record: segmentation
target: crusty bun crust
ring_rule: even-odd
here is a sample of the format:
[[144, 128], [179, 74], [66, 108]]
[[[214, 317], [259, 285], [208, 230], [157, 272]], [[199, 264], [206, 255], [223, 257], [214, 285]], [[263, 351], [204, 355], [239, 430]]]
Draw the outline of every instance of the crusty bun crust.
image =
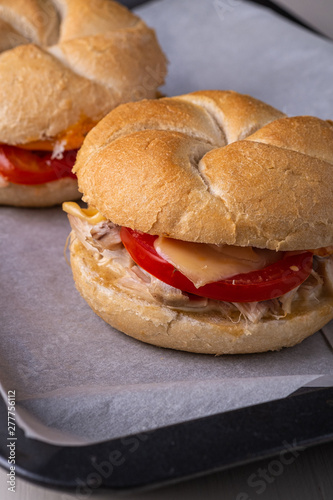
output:
[[262, 320], [255, 325], [242, 320], [237, 324], [220, 317], [219, 313], [178, 312], [155, 302], [141, 299], [129, 290], [128, 294], [118, 287], [115, 279], [104, 280], [90, 252], [73, 235], [71, 245], [71, 264], [76, 287], [90, 306], [101, 318], [114, 327], [132, 337], [144, 342], [158, 346], [191, 352], [213, 354], [235, 354], [261, 352], [279, 349], [297, 344], [315, 332], [333, 318], [333, 294], [328, 292], [315, 306], [307, 307], [301, 306], [285, 319]]
[[310, 117], [287, 118], [279, 111], [248, 96], [226, 91], [201, 91], [179, 97], [125, 104], [114, 110], [89, 133], [79, 153], [75, 169], [84, 199], [114, 223], [152, 234], [163, 234], [177, 239], [217, 244], [223, 243], [242, 246], [252, 246], [280, 250], [300, 250], [331, 245], [333, 237], [333, 206], [332, 202], [333, 182], [333, 123]]
[[77, 187], [77, 183], [76, 179], [66, 177], [50, 182], [37, 185], [23, 185], [10, 183], [6, 186], [0, 188], [0, 205], [8, 205], [20, 207], [47, 207], [59, 204], [66, 200], [75, 200], [81, 197]]
[[17, 145], [55, 137], [84, 118], [97, 121], [118, 104], [132, 100], [155, 97], [157, 88], [163, 83], [166, 72], [166, 60], [158, 44], [154, 31], [148, 28], [143, 21], [122, 6], [110, 0], [0, 0], [1, 51], [0, 60], [0, 91], [2, 104], [0, 110], [0, 143]]

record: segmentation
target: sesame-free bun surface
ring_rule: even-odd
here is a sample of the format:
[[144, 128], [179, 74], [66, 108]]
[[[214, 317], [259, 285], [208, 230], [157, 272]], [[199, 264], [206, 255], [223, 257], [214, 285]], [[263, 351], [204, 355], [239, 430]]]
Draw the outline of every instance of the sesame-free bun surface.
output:
[[158, 44], [154, 31], [148, 28], [143, 21], [122, 6], [110, 0], [0, 0], [0, 26], [1, 30], [0, 55], [0, 92], [1, 96], [0, 119], [0, 143], [15, 145], [55, 138], [65, 130], [84, 119], [96, 122], [117, 105], [132, 100], [155, 97], [157, 87], [163, 83], [166, 72], [166, 60]]
[[262, 320], [255, 324], [240, 320], [237, 324], [211, 312], [178, 312], [155, 302], [141, 299], [131, 290], [125, 291], [117, 286], [118, 269], [114, 271], [114, 279], [112, 279], [112, 263], [108, 264], [108, 281], [101, 276], [99, 267], [90, 252], [73, 235], [71, 245], [71, 265], [76, 286], [82, 296], [99, 316], [109, 324], [128, 335], [144, 342], [158, 346], [192, 352], [212, 354], [235, 354], [261, 352], [289, 347], [299, 343], [325, 325], [333, 316], [333, 297], [332, 290], [327, 290], [320, 301], [307, 305], [303, 302], [286, 318]]
[[9, 183], [8, 185], [0, 188], [0, 205], [8, 205], [20, 207], [47, 207], [59, 204], [66, 200], [75, 200], [80, 198], [81, 196], [78, 190], [76, 178], [65, 177], [54, 181], [36, 185], [25, 185]]
[[280, 250], [300, 250], [333, 245], [333, 126], [331, 122], [311, 117], [288, 117], [270, 106], [248, 96], [229, 91], [200, 91], [182, 96], [125, 104], [114, 110], [89, 133], [79, 153], [75, 169], [84, 199], [114, 223], [152, 234], [163, 234], [177, 239], [217, 244], [223, 243], [244, 246], [252, 246]]

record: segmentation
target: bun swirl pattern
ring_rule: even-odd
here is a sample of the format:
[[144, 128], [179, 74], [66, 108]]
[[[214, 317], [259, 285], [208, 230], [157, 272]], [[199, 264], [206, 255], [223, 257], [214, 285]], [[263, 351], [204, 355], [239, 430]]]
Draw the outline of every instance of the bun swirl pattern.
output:
[[166, 60], [158, 44], [154, 31], [124, 7], [110, 0], [0, 0], [0, 27], [1, 31], [0, 52], [0, 92], [2, 105], [0, 112], [0, 142], [15, 145], [52, 138], [84, 119], [96, 122], [117, 105], [132, 100], [155, 97], [157, 88], [163, 83], [166, 72]]
[[107, 116], [89, 133], [79, 154], [75, 168], [84, 199], [115, 223], [153, 234], [162, 234], [179, 239], [217, 244], [223, 243], [244, 246], [253, 246], [279, 250], [307, 249], [331, 244], [333, 233], [332, 191], [333, 137], [333, 124], [313, 117], [287, 117], [281, 112], [253, 98], [230, 91], [201, 91], [177, 97], [126, 104], [116, 109]]

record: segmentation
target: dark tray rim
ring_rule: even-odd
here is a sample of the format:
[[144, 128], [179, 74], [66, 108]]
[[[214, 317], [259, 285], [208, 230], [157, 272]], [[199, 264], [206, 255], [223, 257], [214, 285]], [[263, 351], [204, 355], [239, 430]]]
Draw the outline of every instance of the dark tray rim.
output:
[[[274, 456], [284, 457], [312, 445], [333, 441], [333, 388], [311, 388], [302, 389], [285, 398], [160, 428], [144, 433], [133, 435], [85, 446], [57, 446], [26, 437], [21, 429], [16, 425], [16, 457], [15, 472], [17, 476], [37, 484], [74, 493], [92, 493], [96, 488], [117, 491], [129, 491], [154, 487], [241, 465]], [[0, 411], [0, 466], [8, 470], [7, 405], [1, 397]]]

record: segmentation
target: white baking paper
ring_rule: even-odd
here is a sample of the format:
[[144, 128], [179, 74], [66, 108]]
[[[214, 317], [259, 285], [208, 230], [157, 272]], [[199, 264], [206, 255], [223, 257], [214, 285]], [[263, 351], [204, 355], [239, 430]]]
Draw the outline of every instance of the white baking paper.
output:
[[[0, 207], [0, 269], [1, 283], [0, 306], [0, 378], [4, 395], [9, 390], [17, 390], [17, 418], [29, 435], [51, 442], [79, 445], [83, 442], [96, 442], [287, 396], [305, 384], [320, 385], [322, 379], [327, 386], [332, 383], [333, 371], [332, 326], [325, 327], [326, 338], [320, 331], [298, 346], [273, 353], [238, 356], [211, 356], [172, 351], [143, 344], [113, 329], [94, 314], [76, 290], [63, 251], [69, 227], [66, 215], [58, 208], [38, 210]], [[271, 104], [290, 114], [313, 114], [323, 118], [333, 118], [333, 44], [283, 19], [267, 9], [239, 1], [161, 0], [136, 9], [138, 13], [155, 29], [170, 62], [169, 74], [164, 92], [171, 95], [207, 88], [231, 89], [250, 94]]]

